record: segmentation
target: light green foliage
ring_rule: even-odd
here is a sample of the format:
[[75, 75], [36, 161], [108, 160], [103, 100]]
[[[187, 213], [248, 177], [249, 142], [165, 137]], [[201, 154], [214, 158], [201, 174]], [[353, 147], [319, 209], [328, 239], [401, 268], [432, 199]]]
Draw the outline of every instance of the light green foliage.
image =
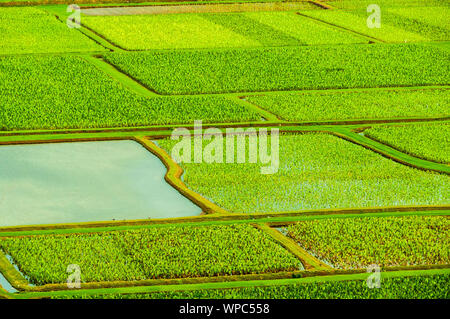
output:
[[348, 32], [337, 29], [305, 17], [296, 14], [292, 12], [264, 12], [262, 13], [256, 12], [254, 13], [245, 13], [246, 17], [253, 19], [261, 24], [269, 26], [278, 31], [286, 34], [298, 39], [304, 43], [311, 45], [324, 44], [338, 44], [361, 43], [367, 43], [368, 40]]
[[353, 120], [360, 119], [376, 119], [420, 117], [444, 117], [450, 115], [448, 105], [450, 104], [449, 93], [448, 89], [438, 89], [434, 90], [427, 89], [423, 90], [400, 90], [345, 92], [323, 92], [261, 95], [250, 96], [245, 99], [277, 115], [283, 119], [291, 121]]
[[86, 234], [39, 236], [1, 239], [0, 247], [10, 255], [21, 270], [34, 284], [57, 283], [65, 282], [67, 278], [66, 268], [70, 264], [78, 264], [81, 270], [82, 280], [86, 282], [97, 281], [129, 280], [209, 276], [256, 273], [286, 270], [297, 270], [302, 268], [300, 261], [277, 243], [268, 235], [249, 225], [236, 225], [234, 226], [170, 227]]
[[167, 15], [115, 16], [107, 16], [83, 17], [83, 23], [97, 32], [101, 34], [114, 43], [124, 48], [134, 50], [155, 49], [206, 48], [256, 46], [260, 44], [256, 41], [234, 32], [224, 27], [204, 19], [201, 15], [191, 14], [169, 14]]
[[260, 116], [244, 107], [223, 97], [162, 97], [146, 98], [134, 94], [107, 75], [80, 57], [68, 56], [59, 56], [49, 57], [26, 56], [0, 59], [0, 130], [27, 129], [93, 128], [99, 127], [136, 126], [155, 124], [182, 123], [191, 123], [196, 119], [207, 121], [237, 121], [253, 119], [258, 120]]
[[[275, 46], [298, 45], [306, 44], [299, 39], [289, 35], [282, 31], [274, 29], [274, 28], [255, 19], [251, 19], [248, 15], [248, 13], [231, 13], [229, 14], [204, 14], [202, 17], [214, 23], [218, 24], [254, 40], [265, 46]], [[255, 12], [254, 14], [262, 17], [268, 14], [273, 15], [277, 13], [272, 12], [268, 13], [264, 12]], [[293, 13], [289, 13], [290, 15], [294, 15]]]
[[381, 11], [380, 28], [369, 28], [367, 25], [367, 19], [370, 15], [365, 8], [361, 9], [347, 11], [331, 10], [325, 10], [305, 11], [303, 14], [343, 27], [353, 30], [378, 39], [390, 42], [410, 42], [440, 40], [450, 40], [450, 28], [446, 18], [450, 13], [450, 8], [444, 7], [425, 7], [403, 8], [387, 8], [380, 6]]
[[449, 64], [450, 52], [441, 49], [437, 46], [416, 45], [372, 45], [301, 46], [303, 47], [227, 50], [177, 51], [140, 53], [106, 54], [106, 59], [119, 68], [158, 92], [166, 94], [235, 92], [338, 88], [399, 86], [407, 86], [437, 84], [447, 84], [450, 80]]
[[99, 295], [88, 295], [66, 296], [56, 297], [56, 299], [148, 299], [269, 299], [380, 299], [449, 299], [449, 294], [448, 287], [450, 283], [450, 275], [417, 276], [390, 278], [382, 279], [380, 289], [369, 289], [365, 280], [359, 280], [300, 284], [281, 286], [255, 287], [245, 288], [221, 289], [210, 289], [190, 291], [168, 292], [163, 292], [147, 294], [121, 294]]
[[381, 267], [388, 266], [399, 266], [433, 264], [448, 264], [450, 260], [450, 221], [448, 217], [408, 216], [406, 217], [354, 218], [336, 219], [325, 219], [300, 222], [287, 228], [288, 235], [294, 239], [304, 248], [323, 260], [328, 262], [338, 268], [364, 268], [374, 263]]
[[450, 163], [450, 123], [428, 123], [426, 124], [417, 124], [398, 126], [382, 126], [374, 127], [365, 131], [364, 134], [370, 137], [392, 146], [406, 153], [423, 158], [443, 163]]
[[[261, 174], [260, 168], [270, 164], [251, 164], [246, 156], [246, 163], [225, 163], [225, 154], [223, 163], [181, 163], [185, 171], [183, 178], [188, 187], [210, 199], [223, 208], [236, 212], [263, 212], [314, 209], [382, 206], [448, 204], [450, 191], [449, 176], [430, 173], [411, 168], [392, 161], [362, 147], [328, 134], [280, 135], [279, 171], [274, 174]], [[171, 153], [176, 141], [167, 139], [158, 141], [159, 145]], [[227, 148], [224, 144], [224, 155]], [[210, 142], [204, 141], [205, 146]]]
[[104, 49], [75, 29], [68, 28], [65, 22], [58, 21], [56, 17], [39, 9], [31, 7], [22, 7], [18, 8], [0, 8], [0, 32], [1, 36], [0, 47], [0, 54], [48, 53], [59, 52], [70, 52], [101, 51]]

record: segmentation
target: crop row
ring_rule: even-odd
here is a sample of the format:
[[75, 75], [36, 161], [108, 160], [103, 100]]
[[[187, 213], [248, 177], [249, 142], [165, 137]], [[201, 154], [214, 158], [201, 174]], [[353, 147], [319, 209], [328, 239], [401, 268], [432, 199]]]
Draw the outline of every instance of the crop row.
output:
[[300, 284], [281, 286], [258, 287], [223, 289], [210, 289], [190, 291], [166, 292], [161, 292], [146, 294], [126, 294], [92, 295], [83, 294], [72, 296], [63, 296], [53, 297], [57, 299], [148, 299], [267, 299], [385, 299], [449, 299], [449, 294], [448, 287], [450, 283], [450, 275], [446, 274], [440, 275], [401, 277], [381, 279], [381, 288], [375, 289], [368, 288], [366, 281], [361, 280]]
[[438, 46], [420, 44], [400, 45], [374, 45], [316, 46], [273, 48], [185, 51], [152, 51], [141, 53], [106, 54], [106, 59], [147, 86], [163, 94], [216, 93], [280, 90], [401, 86], [412, 86], [450, 83], [448, 63], [450, 53]]
[[1, 37], [0, 46], [0, 54], [46, 53], [67, 52], [100, 51], [104, 49], [75, 29], [68, 28], [65, 23], [57, 20], [56, 17], [37, 8], [27, 7], [21, 7], [19, 8], [0, 8], [0, 31]]
[[0, 247], [11, 256], [20, 269], [34, 284], [59, 283], [65, 282], [68, 276], [66, 270], [69, 264], [79, 265], [81, 272], [81, 278], [84, 282], [101, 281], [134, 280], [157, 278], [177, 278], [257, 273], [262, 272], [298, 270], [302, 268], [300, 261], [277, 243], [268, 235], [248, 225], [226, 226], [178, 227], [153, 228], [128, 231], [118, 231], [88, 234], [37, 236], [1, 239]]
[[439, 89], [433, 90], [427, 89], [425, 90], [402, 90], [346, 92], [295, 93], [289, 94], [277, 94], [248, 96], [247, 100], [279, 116], [283, 119], [291, 121], [351, 120], [419, 117], [444, 117], [449, 115], [448, 106], [450, 102], [448, 89]]
[[236, 103], [223, 97], [144, 97], [134, 94], [82, 58], [73, 56], [55, 56], [51, 57], [39, 56], [16, 57], [0, 58], [0, 130], [29, 129], [92, 128], [178, 123], [191, 123], [196, 119], [202, 119], [206, 122], [212, 121], [229, 122], [261, 119], [259, 115]]
[[[210, 146], [206, 148], [209, 141], [204, 141], [203, 155], [210, 163], [189, 163], [185, 161], [181, 164], [185, 171], [183, 178], [187, 186], [227, 210], [238, 212], [264, 212], [314, 209], [409, 205], [430, 205], [449, 204], [449, 176], [421, 171], [392, 161], [362, 147], [328, 134], [288, 134], [279, 136], [279, 155], [276, 151], [270, 151], [272, 146], [268, 142], [269, 163], [262, 163], [260, 155], [256, 155], [257, 163], [249, 163], [248, 136], [245, 140], [245, 163], [237, 163], [237, 138], [233, 145], [235, 149], [233, 163], [227, 163], [226, 154], [229, 150], [224, 139], [223, 154], [216, 157]], [[171, 154], [177, 141], [166, 139], [158, 141], [159, 145]], [[271, 166], [275, 169], [273, 174], [261, 174], [261, 168]], [[275, 162], [278, 155], [279, 165]], [[191, 152], [196, 149], [192, 145]]]
[[396, 126], [384, 126], [374, 127], [364, 131], [365, 135], [397, 148], [404, 152], [423, 158], [443, 163], [450, 163], [450, 123], [428, 123], [426, 124], [419, 124]]
[[295, 240], [304, 248], [319, 258], [331, 264], [335, 267], [344, 269], [363, 268], [375, 263], [381, 267], [390, 266], [424, 265], [429, 264], [448, 264], [450, 260], [450, 221], [448, 217], [432, 216], [409, 216], [405, 217], [354, 218], [342, 219], [328, 219], [300, 222], [286, 228], [287, 235]]

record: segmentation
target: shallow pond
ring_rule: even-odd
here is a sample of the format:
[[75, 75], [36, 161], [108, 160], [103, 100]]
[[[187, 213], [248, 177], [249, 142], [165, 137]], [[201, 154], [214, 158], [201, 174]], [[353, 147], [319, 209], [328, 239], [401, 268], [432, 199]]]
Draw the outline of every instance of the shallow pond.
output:
[[7, 146], [0, 146], [0, 226], [83, 222], [134, 219], [181, 217], [201, 214], [201, 209], [179, 193], [163, 179], [167, 169], [158, 158], [135, 141], [108, 141], [106, 142], [92, 142]]

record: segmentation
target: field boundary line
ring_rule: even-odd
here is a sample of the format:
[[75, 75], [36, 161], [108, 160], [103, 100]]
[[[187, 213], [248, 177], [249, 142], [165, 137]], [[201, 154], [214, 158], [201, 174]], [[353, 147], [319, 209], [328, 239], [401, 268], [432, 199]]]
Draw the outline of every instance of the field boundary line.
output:
[[112, 51], [113, 52], [132, 52], [122, 47], [116, 43], [107, 38], [103, 35], [94, 30], [86, 25], [82, 23], [80, 23], [81, 28], [77, 29], [88, 37], [92, 39], [97, 39], [94, 41], [100, 41], [101, 45], [106, 47]]
[[92, 56], [85, 56], [81, 58], [83, 58], [90, 63], [96, 67], [100, 71], [104, 73], [123, 86], [123, 87], [136, 94], [149, 98], [159, 96], [154, 91], [150, 90], [139, 82], [129, 75], [123, 72], [118, 69], [113, 65], [105, 61], [102, 57]]
[[201, 195], [188, 188], [181, 178], [184, 172], [180, 165], [177, 164], [166, 151], [156, 145], [151, 141], [145, 138], [137, 137], [133, 139], [149, 151], [158, 157], [166, 167], [167, 171], [165, 175], [165, 180], [182, 195], [201, 208], [204, 213], [211, 214], [215, 213], [218, 214], [229, 214], [229, 212], [221, 207], [205, 198]]
[[117, 221], [110, 221], [91, 223], [65, 224], [22, 226], [6, 226], [0, 228], [0, 238], [36, 236], [45, 235], [62, 235], [107, 232], [149, 228], [179, 227], [195, 227], [219, 225], [232, 225], [248, 223], [266, 223], [272, 226], [286, 225], [303, 221], [310, 220], [349, 218], [377, 218], [411, 216], [450, 216], [450, 206], [439, 209], [438, 207], [431, 207], [427, 210], [382, 211], [381, 209], [376, 212], [360, 212], [358, 209], [351, 213], [327, 212], [306, 213], [298, 212], [262, 213], [245, 214], [231, 213], [227, 215], [211, 214], [169, 219], [139, 220]]
[[442, 165], [450, 165], [450, 163], [445, 163], [441, 162], [431, 159], [419, 156], [410, 152], [406, 150], [403, 150], [396, 146], [389, 143], [385, 142], [366, 134], [364, 131], [365, 131], [371, 128], [372, 127], [365, 127], [358, 131], [358, 133], [363, 133], [363, 136], [373, 141], [391, 148], [397, 151], [411, 156], [418, 159]]
[[329, 10], [336, 9], [330, 5], [319, 0], [311, 0], [313, 1], [308, 1], [311, 3], [323, 9], [325, 9]]
[[[28, 298], [42, 298], [54, 296], [88, 294], [86, 295], [105, 294], [116, 294], [160, 292], [201, 290], [206, 289], [221, 289], [288, 285], [295, 284], [301, 284], [342, 281], [357, 280], [366, 280], [369, 275], [364, 269], [356, 273], [345, 273], [341, 272], [333, 273], [327, 273], [320, 275], [316, 275], [312, 272], [308, 273], [304, 272], [304, 277], [297, 278], [261, 279], [225, 281], [219, 282], [189, 283], [170, 285], [135, 286], [123, 287], [115, 287], [107, 288], [103, 287], [87, 289], [42, 291], [8, 294], [13, 298], [23, 299]], [[424, 267], [421, 269], [404, 269], [400, 270], [396, 269], [391, 270], [387, 269], [381, 273], [382, 278], [388, 278], [431, 275], [442, 274], [450, 274], [449, 264], [443, 267], [436, 268]]]
[[[410, 118], [388, 119], [347, 120], [326, 121], [313, 121], [293, 122], [279, 120], [275, 121], [234, 122], [226, 123], [203, 123], [203, 128], [219, 128], [223, 129], [230, 128], [257, 127], [263, 127], [267, 128], [276, 127], [284, 127], [290, 129], [298, 129], [306, 126], [305, 130], [327, 130], [331, 127], [336, 126], [342, 126], [354, 129], [361, 129], [360, 125], [368, 125], [375, 126], [413, 123], [420, 122], [428, 122], [445, 123], [449, 121], [450, 117], [439, 117], [435, 118]], [[173, 129], [178, 128], [185, 128], [192, 131], [194, 128], [194, 124], [170, 124], [166, 125], [158, 124], [138, 127], [121, 127], [81, 129], [63, 129], [49, 130], [45, 129], [39, 130], [24, 130], [0, 131], [0, 143], [10, 141], [14, 141], [14, 139], [5, 140], [5, 138], [12, 137], [18, 137], [20, 141], [24, 141], [23, 137], [28, 136], [37, 136], [68, 135], [72, 136], [86, 134], [102, 134], [107, 137], [118, 136], [114, 134], [125, 134], [129, 137], [151, 135], [156, 132], [165, 133], [161, 135], [170, 135]]]
[[[77, 32], [78, 31], [90, 40], [94, 42], [108, 51], [114, 51], [115, 47], [110, 45], [111, 44], [100, 37], [93, 32], [89, 30], [83, 30], [83, 27], [84, 28], [82, 24], [80, 24], [81, 28], [76, 28]], [[56, 14], [50, 11], [43, 9], [47, 12], [52, 15], [60, 22], [64, 24], [65, 23], [58, 14]]]
[[245, 99], [245, 97], [229, 97], [232, 101], [236, 103], [246, 107], [248, 109], [252, 110], [256, 112], [262, 116], [268, 121], [281, 122], [286, 122], [274, 113], [271, 112]]
[[327, 25], [332, 27], [336, 29], [344, 30], [345, 31], [359, 36], [367, 40], [369, 40], [369, 44], [374, 42], [377, 43], [389, 43], [385, 41], [384, 40], [372, 37], [360, 32], [332, 23], [315, 17], [312, 17], [306, 14], [298, 12], [296, 12], [296, 14], [310, 19]]
[[315, 257], [310, 254], [300, 246], [294, 241], [277, 230], [271, 227], [266, 224], [255, 224], [256, 227], [263, 232], [264, 232], [271, 236], [274, 240], [299, 259], [304, 267], [306, 271], [317, 270], [330, 270], [334, 268], [327, 265]]
[[366, 137], [364, 135], [360, 135], [347, 129], [335, 129], [331, 134], [350, 142], [362, 146], [379, 154], [386, 158], [393, 160], [401, 164], [426, 171], [432, 171], [443, 174], [450, 175], [450, 167], [447, 165], [441, 164], [418, 158], [396, 150], [384, 144], [382, 144]]
[[299, 221], [332, 218], [361, 218], [421, 215], [434, 216], [446, 216], [450, 215], [450, 206], [446, 205], [442, 206], [431, 206], [401, 206], [365, 208], [334, 209], [295, 211], [264, 213], [244, 213], [210, 214], [193, 216], [162, 219], [150, 219], [115, 221], [105, 221], [62, 224], [33, 225], [15, 226], [6, 226], [0, 227], [0, 238], [19, 236], [50, 235], [82, 233], [92, 233], [108, 231], [125, 230], [158, 227], [192, 226], [223, 225], [243, 223], [266, 223], [278, 225], [283, 225]]

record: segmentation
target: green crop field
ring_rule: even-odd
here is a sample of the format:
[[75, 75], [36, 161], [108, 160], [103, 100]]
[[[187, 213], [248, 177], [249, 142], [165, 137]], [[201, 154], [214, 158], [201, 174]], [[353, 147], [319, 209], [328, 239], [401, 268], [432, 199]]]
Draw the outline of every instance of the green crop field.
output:
[[287, 94], [251, 95], [246, 98], [249, 102], [257, 105], [277, 115], [282, 119], [290, 121], [310, 121], [343, 120], [377, 119], [398, 118], [436, 118], [448, 116], [449, 91], [445, 89], [426, 89], [424, 90], [385, 90], [381, 91], [335, 92], [293, 93]]
[[277, 46], [312, 44], [347, 43], [367, 43], [368, 41], [360, 37], [336, 30], [307, 18], [297, 15], [293, 12], [256, 12], [252, 13], [225, 13], [154, 15], [126, 16], [88, 16], [83, 20], [86, 25], [114, 43], [124, 48], [132, 50], [193, 48], [236, 47]]
[[[136, 126], [153, 124], [190, 123], [199, 118], [215, 122], [228, 122], [260, 119], [257, 114], [230, 100], [223, 97], [146, 97], [129, 91], [122, 85], [81, 57], [70, 56], [46, 57], [25, 56], [27, 57], [10, 57], [0, 58], [0, 87], [3, 93], [0, 97], [0, 128], [4, 130], [25, 129], [49, 129]], [[40, 81], [29, 83], [30, 78]]]
[[90, 39], [85, 37], [77, 31], [69, 28], [60, 22], [52, 15], [44, 11], [37, 8], [0, 8], [0, 33], [3, 35], [0, 43], [0, 55], [7, 54], [40, 53], [75, 52], [104, 51], [104, 48], [100, 46]]
[[434, 7], [427, 8], [419, 7], [413, 8], [389, 8], [384, 11], [380, 28], [368, 28], [366, 23], [367, 17], [366, 9], [351, 10], [343, 12], [337, 11], [327, 11], [321, 10], [304, 12], [307, 16], [356, 31], [367, 35], [376, 39], [388, 42], [414, 42], [427, 41], [448, 40], [450, 33], [450, 26], [446, 18], [450, 13], [450, 8]]
[[[269, 236], [245, 224], [235, 226], [223, 226], [152, 229], [138, 231], [118, 232], [109, 232], [96, 234], [64, 236], [44, 236], [26, 237], [2, 240], [0, 246], [15, 262], [34, 284], [58, 283], [65, 282], [67, 275], [65, 262], [70, 260], [72, 264], [78, 264], [83, 272], [83, 280], [87, 282], [96, 281], [133, 280], [157, 278], [167, 278], [228, 275], [270, 271], [297, 270], [302, 268], [300, 261], [272, 240]], [[109, 260], [114, 260], [114, 265], [109, 264]]]
[[316, 221], [305, 221], [286, 228], [287, 235], [291, 237], [307, 250], [337, 268], [357, 268], [366, 267], [373, 263], [382, 266], [398, 266], [428, 264], [448, 264], [450, 260], [449, 239], [447, 232], [450, 222], [447, 217], [431, 217], [413, 216], [411, 217], [391, 217], [366, 219], [362, 218], [348, 219], [331, 219]]
[[[446, 0], [216, 0], [169, 1], [135, 0], [0, 0], [0, 304], [5, 299], [177, 299], [187, 308], [192, 299], [202, 299], [207, 310], [208, 299], [263, 299], [270, 308], [270, 317], [279, 318], [291, 303], [300, 310], [297, 299], [449, 299], [450, 231], [450, 129], [450, 2]], [[162, 310], [169, 317], [181, 317], [181, 308], [175, 302], [149, 304], [151, 310]], [[270, 299], [285, 299], [281, 307], [273, 308]], [[190, 312], [195, 318], [205, 314]]]
[[448, 291], [443, 288], [449, 284], [450, 275], [436, 275], [432, 276], [423, 276], [392, 278], [383, 280], [383, 289], [370, 289], [365, 285], [364, 281], [346, 281], [329, 283], [311, 284], [301, 284], [284, 286], [244, 288], [208, 290], [201, 290], [181, 292], [142, 294], [83, 295], [77, 295], [69, 297], [63, 296], [54, 298], [95, 299], [217, 299], [232, 299], [236, 298], [241, 299], [321, 299], [325, 298], [330, 299], [358, 299], [362, 298], [367, 299], [375, 298], [396, 299], [418, 298], [423, 299], [437, 298], [448, 299]]
[[[189, 187], [227, 209], [236, 212], [264, 212], [315, 209], [382, 206], [448, 204], [450, 188], [448, 176], [425, 172], [396, 163], [370, 151], [329, 134], [311, 134], [297, 135], [280, 135], [279, 146], [279, 160], [280, 166], [277, 174], [264, 175], [259, 173], [261, 168], [267, 166], [262, 163], [227, 163], [224, 155], [223, 163], [183, 163], [182, 166], [185, 170], [184, 181]], [[158, 141], [159, 145], [169, 151], [177, 141], [167, 139]], [[247, 143], [247, 157], [249, 152]], [[190, 149], [194, 151], [194, 146]]]
[[450, 82], [448, 68], [449, 52], [436, 47], [424, 45], [373, 45], [324, 46], [238, 50], [234, 49], [215, 51], [210, 50], [194, 51], [176, 51], [137, 53], [105, 54], [106, 60], [131, 75], [145, 85], [161, 94], [186, 94], [265, 91], [284, 90], [381, 87], [398, 86], [412, 86], [438, 84], [446, 84]]
[[365, 133], [366, 136], [376, 139], [400, 149], [405, 152], [434, 161], [450, 164], [450, 142], [449, 144], [450, 126], [446, 123], [440, 123], [436, 124], [432, 123], [430, 124], [420, 124], [386, 127], [380, 127], [368, 129]]

